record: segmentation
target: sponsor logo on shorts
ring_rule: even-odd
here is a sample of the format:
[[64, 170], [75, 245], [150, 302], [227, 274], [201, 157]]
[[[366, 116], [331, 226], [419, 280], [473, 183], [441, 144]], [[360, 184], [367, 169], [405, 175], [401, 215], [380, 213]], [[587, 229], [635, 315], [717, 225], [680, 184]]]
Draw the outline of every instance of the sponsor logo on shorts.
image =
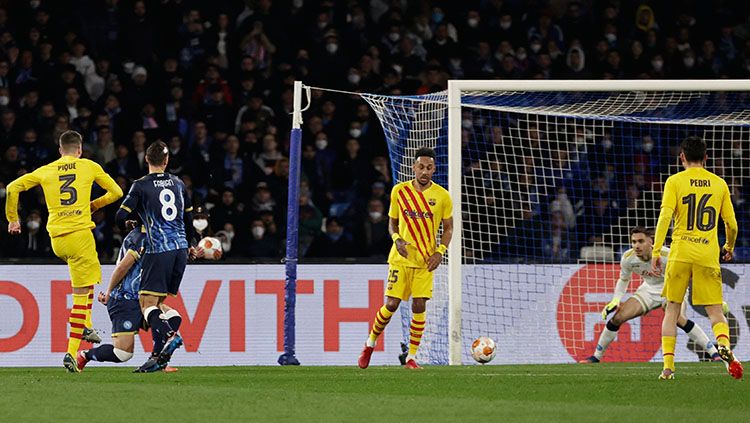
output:
[[131, 321], [127, 320], [123, 322], [123, 325], [124, 329], [128, 330], [132, 329], [133, 325]]

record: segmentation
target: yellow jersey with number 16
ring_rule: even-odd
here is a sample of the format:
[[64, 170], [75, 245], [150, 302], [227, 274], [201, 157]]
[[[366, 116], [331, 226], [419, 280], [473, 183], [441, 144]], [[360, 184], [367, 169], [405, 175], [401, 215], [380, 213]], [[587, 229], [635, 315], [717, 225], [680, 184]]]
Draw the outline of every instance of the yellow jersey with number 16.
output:
[[[91, 219], [91, 205], [98, 209], [103, 207], [115, 201], [123, 195], [122, 190], [112, 178], [102, 169], [100, 165], [90, 160], [77, 158], [70, 156], [63, 156], [57, 160], [22, 176], [7, 185], [6, 216], [9, 222], [18, 221], [18, 194], [41, 184], [49, 213], [47, 229], [52, 238], [85, 229], [91, 229], [95, 226]], [[106, 194], [91, 202], [91, 189], [94, 182], [106, 190]]]
[[726, 230], [726, 248], [733, 251], [737, 233], [737, 224], [728, 186], [722, 178], [703, 168], [689, 168], [668, 178], [664, 190], [659, 219], [656, 231], [653, 250], [655, 254], [661, 250], [673, 214], [674, 224], [670, 249], [669, 260], [698, 264], [706, 267], [719, 268], [719, 257], [720, 251], [717, 234], [719, 216], [723, 219]]

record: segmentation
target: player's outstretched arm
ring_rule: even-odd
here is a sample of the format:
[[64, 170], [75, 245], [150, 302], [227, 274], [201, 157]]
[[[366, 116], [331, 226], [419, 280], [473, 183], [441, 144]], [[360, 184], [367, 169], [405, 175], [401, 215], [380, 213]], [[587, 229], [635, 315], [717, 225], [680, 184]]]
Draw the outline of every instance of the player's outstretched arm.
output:
[[451, 217], [442, 220], [443, 230], [440, 243], [437, 248], [436, 252], [428, 258], [427, 264], [428, 266], [428, 271], [434, 271], [440, 264], [444, 255], [446, 253], [452, 237], [453, 227], [453, 219]]
[[92, 201], [91, 202], [91, 211], [93, 212], [106, 206], [116, 201], [123, 196], [123, 192], [119, 185], [115, 182], [113, 178], [106, 173], [97, 163], [96, 166], [95, 182], [103, 188], [106, 192], [105, 194]]
[[129, 231], [126, 224], [131, 213], [138, 207], [140, 200], [140, 191], [137, 182], [132, 184], [129, 192], [117, 211], [115, 217], [115, 222], [118, 227]]
[[661, 251], [675, 210], [677, 205], [677, 193], [671, 176], [666, 182], [661, 205], [660, 212], [656, 228], [652, 253], [652, 272], [656, 275], [661, 275]]
[[116, 286], [120, 284], [122, 280], [135, 263], [140, 257], [139, 253], [133, 250], [128, 250], [124, 256], [116, 266], [110, 278], [109, 284], [105, 293], [100, 292], [98, 300], [103, 304], [107, 305], [111, 293]]
[[726, 261], [731, 261], [733, 257], [733, 252], [738, 232], [738, 226], [734, 210], [729, 191], [727, 187], [722, 204], [720, 214], [725, 224], [726, 242], [722, 248], [723, 252], [723, 259]]
[[612, 299], [602, 310], [602, 320], [606, 320], [607, 316], [618, 309], [622, 298], [626, 292], [630, 282], [629, 277], [626, 281], [621, 278], [618, 279]]
[[618, 309], [622, 298], [625, 294], [631, 280], [631, 276], [633, 272], [632, 268], [628, 264], [626, 254], [624, 254], [620, 262], [620, 275], [616, 283], [612, 299], [602, 310], [602, 320], [606, 320], [607, 316]]
[[397, 218], [389, 217], [389, 222], [388, 227], [389, 233], [394, 242], [394, 243], [399, 254], [405, 258], [408, 258], [408, 253], [406, 249], [408, 243], [400, 237], [398, 228], [399, 226], [399, 221]]
[[8, 230], [11, 234], [15, 234], [20, 233], [20, 225], [18, 213], [18, 201], [20, 192], [28, 190], [40, 184], [41, 181], [36, 171], [34, 172], [25, 174], [8, 184], [6, 188], [6, 209], [5, 207], [6, 218], [9, 223]]
[[130, 211], [126, 209], [121, 206], [117, 211], [115, 217], [115, 222], [118, 227], [122, 229], [126, 229], [126, 222], [131, 213]]

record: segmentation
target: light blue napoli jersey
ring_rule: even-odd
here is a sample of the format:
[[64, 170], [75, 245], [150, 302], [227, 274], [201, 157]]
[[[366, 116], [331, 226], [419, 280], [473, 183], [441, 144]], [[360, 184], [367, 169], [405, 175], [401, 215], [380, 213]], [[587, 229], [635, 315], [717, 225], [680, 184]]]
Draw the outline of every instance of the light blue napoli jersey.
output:
[[146, 234], [138, 227], [130, 232], [125, 238], [119, 251], [117, 262], [119, 264], [124, 257], [128, 254], [132, 255], [135, 260], [134, 264], [123, 278], [121, 282], [111, 293], [110, 297], [116, 299], [137, 300], [141, 282], [141, 256], [144, 252], [146, 239]]

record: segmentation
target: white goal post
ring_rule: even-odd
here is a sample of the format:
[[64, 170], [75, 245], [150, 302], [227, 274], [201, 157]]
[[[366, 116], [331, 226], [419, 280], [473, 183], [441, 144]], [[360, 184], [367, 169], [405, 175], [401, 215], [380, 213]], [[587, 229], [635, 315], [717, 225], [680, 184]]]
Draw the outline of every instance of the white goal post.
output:
[[[462, 212], [464, 208], [462, 202], [462, 128], [461, 124], [462, 103], [465, 93], [542, 92], [685, 92], [703, 91], [707, 92], [740, 91], [750, 92], [750, 80], [450, 80], [448, 84], [447, 96], [448, 120], [448, 187], [454, 206], [454, 235], [448, 251], [448, 360], [450, 365], [461, 365], [464, 351], [462, 328], [462, 285], [463, 281], [462, 260], [453, 260], [449, 258], [462, 257]], [[750, 115], [739, 116], [736, 124], [750, 124]], [[500, 346], [504, 344], [503, 340], [496, 340]]]

